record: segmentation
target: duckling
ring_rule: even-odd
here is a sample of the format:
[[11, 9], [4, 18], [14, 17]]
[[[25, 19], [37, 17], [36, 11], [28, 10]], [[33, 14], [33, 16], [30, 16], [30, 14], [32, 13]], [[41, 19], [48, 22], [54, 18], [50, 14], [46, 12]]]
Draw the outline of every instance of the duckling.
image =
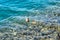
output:
[[29, 18], [26, 18], [26, 22], [29, 22], [30, 21]]
[[[32, 20], [31, 24], [35, 25], [36, 23], [36, 21], [34, 20]], [[26, 22], [30, 22], [30, 19], [28, 18], [26, 18]]]

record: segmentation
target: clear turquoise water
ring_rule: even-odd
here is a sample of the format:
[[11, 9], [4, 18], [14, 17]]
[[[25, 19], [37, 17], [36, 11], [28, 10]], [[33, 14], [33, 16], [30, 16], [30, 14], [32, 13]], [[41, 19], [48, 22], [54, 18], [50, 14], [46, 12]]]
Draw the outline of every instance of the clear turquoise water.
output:
[[[34, 39], [35, 40], [34, 37], [37, 36], [37, 39], [36, 40], [38, 39], [39, 40], [39, 38], [41, 39], [41, 38], [45, 38], [46, 39], [46, 38], [50, 38], [51, 35], [51, 38], [54, 38], [54, 40], [56, 40], [56, 38], [57, 36], [54, 35], [56, 34], [58, 31], [56, 31], [58, 27], [60, 28], [60, 0], [0, 0], [0, 40], [30, 40], [30, 39], [32, 40]], [[27, 23], [25, 20], [28, 16], [30, 20], [30, 22]], [[32, 21], [37, 21], [36, 25], [34, 25], [32, 24]], [[29, 37], [32, 32], [31, 38]], [[26, 37], [23, 37], [25, 33]], [[45, 28], [47, 27], [47, 29], [46, 30], [44, 29]], [[25, 31], [26, 33], [23, 32]], [[50, 28], [52, 28], [51, 30]], [[39, 36], [41, 36], [41, 38]], [[33, 39], [31, 39], [32, 37]], [[37, 34], [39, 34], [37, 35]], [[47, 34], [45, 35], [45, 34]], [[45, 36], [47, 36], [45, 37]], [[22, 39], [22, 38], [24, 38]], [[55, 26], [56, 26], [56, 27]], [[54, 28], [54, 29], [53, 29]], [[59, 30], [60, 31], [60, 30]], [[28, 34], [29, 34], [29, 35]], [[28, 37], [27, 37], [28, 36]], [[21, 37], [22, 37], [22, 38]], [[20, 38], [20, 39], [19, 39]]]
[[[60, 0], [0, 0], [0, 21], [2, 21], [2, 20], [6, 19], [12, 16], [12, 17], [17, 17], [18, 18], [17, 16], [21, 17], [21, 18], [26, 16], [27, 17], [30, 16], [30, 17], [34, 17], [35, 19], [37, 19], [37, 20], [42, 20], [47, 22], [47, 21], [56, 20], [58, 21], [58, 23], [60, 22], [60, 19], [59, 19], [60, 15], [59, 15], [60, 14]], [[53, 14], [56, 14], [56, 15]], [[57, 16], [56, 15], [57, 15]], [[36, 17], [35, 16], [36, 16]]]

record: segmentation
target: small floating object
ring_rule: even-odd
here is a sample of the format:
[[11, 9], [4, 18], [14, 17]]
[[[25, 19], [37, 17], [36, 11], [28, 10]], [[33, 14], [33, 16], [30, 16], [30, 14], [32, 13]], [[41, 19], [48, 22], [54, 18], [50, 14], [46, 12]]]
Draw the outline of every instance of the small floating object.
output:
[[29, 22], [29, 18], [26, 18], [26, 22]]

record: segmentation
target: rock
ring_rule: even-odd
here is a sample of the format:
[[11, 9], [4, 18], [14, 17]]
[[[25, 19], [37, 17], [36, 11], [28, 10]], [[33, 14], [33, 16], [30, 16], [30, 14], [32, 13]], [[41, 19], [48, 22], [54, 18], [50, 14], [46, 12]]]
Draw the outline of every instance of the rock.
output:
[[17, 35], [17, 32], [13, 32], [13, 35]]
[[60, 33], [58, 33], [57, 36], [57, 40], [60, 40]]
[[23, 35], [32, 35], [32, 33], [30, 32], [23, 32]]
[[40, 40], [41, 37], [40, 36], [36, 36], [35, 35], [34, 40]]
[[50, 38], [50, 40], [55, 40], [52, 38]]

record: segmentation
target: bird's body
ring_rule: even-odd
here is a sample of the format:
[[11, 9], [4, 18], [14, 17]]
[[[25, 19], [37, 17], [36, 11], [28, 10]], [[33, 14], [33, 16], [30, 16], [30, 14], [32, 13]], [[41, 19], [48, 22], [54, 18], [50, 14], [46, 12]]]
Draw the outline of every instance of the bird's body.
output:
[[29, 18], [26, 18], [26, 22], [29, 22]]
[[[31, 24], [35, 25], [33, 24], [36, 24], [36, 22], [37, 21], [33, 20], [32, 19]], [[30, 19], [28, 18], [26, 18], [26, 22], [30, 22]]]

